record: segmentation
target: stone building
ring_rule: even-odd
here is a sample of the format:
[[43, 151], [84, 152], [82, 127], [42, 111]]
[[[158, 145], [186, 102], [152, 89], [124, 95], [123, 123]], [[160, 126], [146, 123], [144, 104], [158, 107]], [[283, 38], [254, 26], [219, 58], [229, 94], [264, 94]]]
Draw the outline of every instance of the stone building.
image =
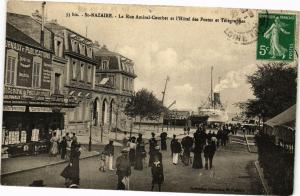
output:
[[95, 58], [97, 62], [96, 68], [95, 91], [93, 99], [94, 99], [94, 124], [95, 128], [103, 126], [104, 130], [113, 130], [116, 128], [120, 130], [130, 130], [131, 119], [127, 117], [124, 113], [124, 108], [129, 98], [133, 95], [134, 91], [134, 80], [137, 76], [134, 72], [134, 65], [133, 61], [129, 59], [118, 53], [114, 52], [108, 50], [104, 44], [101, 48], [97, 41], [94, 46], [94, 52]]

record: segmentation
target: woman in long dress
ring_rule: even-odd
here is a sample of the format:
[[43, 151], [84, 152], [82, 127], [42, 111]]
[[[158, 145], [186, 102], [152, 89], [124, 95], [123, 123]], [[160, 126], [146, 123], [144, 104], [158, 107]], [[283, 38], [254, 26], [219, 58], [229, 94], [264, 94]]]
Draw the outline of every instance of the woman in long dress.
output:
[[275, 58], [278, 56], [283, 58], [281, 59], [285, 59], [285, 55], [287, 51], [287, 49], [282, 46], [279, 42], [279, 36], [280, 32], [281, 32], [287, 35], [291, 33], [283, 29], [286, 25], [280, 21], [279, 17], [277, 16], [275, 19], [275, 21], [268, 30], [264, 33], [264, 37], [268, 39], [270, 39], [270, 49], [269, 54], [273, 56], [270, 58]]
[[50, 155], [52, 156], [56, 156], [58, 153], [58, 137], [57, 139], [56, 134], [54, 131], [52, 138], [50, 140], [51, 146], [50, 151]]
[[79, 176], [79, 158], [81, 153], [80, 150], [80, 144], [76, 144], [72, 146], [72, 147], [70, 155], [70, 159], [69, 163], [66, 168], [62, 171], [61, 176], [63, 176], [65, 179], [65, 183], [66, 187], [70, 187], [70, 185], [74, 184], [78, 186], [79, 186], [80, 177]]
[[143, 170], [143, 162], [146, 156], [146, 152], [144, 143], [140, 142], [142, 143], [138, 143], [136, 147], [136, 156], [135, 165], [134, 169], [139, 170]]
[[134, 166], [135, 165], [136, 157], [136, 142], [135, 144], [136, 138], [134, 137], [132, 137], [129, 143], [129, 149], [130, 147], [129, 155], [129, 159], [131, 166]]

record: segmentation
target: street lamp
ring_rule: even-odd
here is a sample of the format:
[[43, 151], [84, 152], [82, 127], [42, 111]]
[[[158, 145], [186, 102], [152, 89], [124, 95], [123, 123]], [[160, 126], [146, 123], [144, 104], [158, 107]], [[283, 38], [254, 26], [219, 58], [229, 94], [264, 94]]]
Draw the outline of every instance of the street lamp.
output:
[[92, 130], [93, 116], [93, 105], [94, 105], [93, 101], [91, 101], [90, 108], [90, 118], [91, 116], [90, 121], [90, 130], [89, 139], [89, 143], [88, 150], [91, 151], [92, 139]]

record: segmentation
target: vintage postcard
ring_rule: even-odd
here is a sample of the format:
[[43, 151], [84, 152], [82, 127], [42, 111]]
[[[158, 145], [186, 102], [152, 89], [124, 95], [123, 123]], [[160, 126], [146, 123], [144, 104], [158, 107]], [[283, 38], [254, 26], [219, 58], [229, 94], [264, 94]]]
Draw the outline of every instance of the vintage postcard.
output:
[[91, 189], [201, 193], [263, 195], [267, 194], [284, 195], [292, 194], [294, 189], [294, 166], [297, 83], [299, 44], [299, 13], [295, 11], [276, 10], [132, 5], [120, 5], [32, 1], [8, 1], [6, 21], [5, 58], [2, 63], [4, 70], [3, 114], [1, 137], [1, 184], [7, 186], [57, 187]]

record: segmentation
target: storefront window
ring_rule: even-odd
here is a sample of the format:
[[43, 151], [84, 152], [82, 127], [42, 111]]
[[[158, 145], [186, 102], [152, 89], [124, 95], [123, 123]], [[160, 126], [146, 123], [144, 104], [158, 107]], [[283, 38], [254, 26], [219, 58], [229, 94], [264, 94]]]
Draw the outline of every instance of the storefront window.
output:
[[16, 57], [8, 56], [7, 59], [6, 75], [6, 84], [14, 85], [15, 78], [16, 68]]
[[39, 88], [40, 86], [40, 84], [41, 80], [40, 82], [41, 70], [41, 63], [37, 62], [34, 62], [33, 65], [33, 88]]

